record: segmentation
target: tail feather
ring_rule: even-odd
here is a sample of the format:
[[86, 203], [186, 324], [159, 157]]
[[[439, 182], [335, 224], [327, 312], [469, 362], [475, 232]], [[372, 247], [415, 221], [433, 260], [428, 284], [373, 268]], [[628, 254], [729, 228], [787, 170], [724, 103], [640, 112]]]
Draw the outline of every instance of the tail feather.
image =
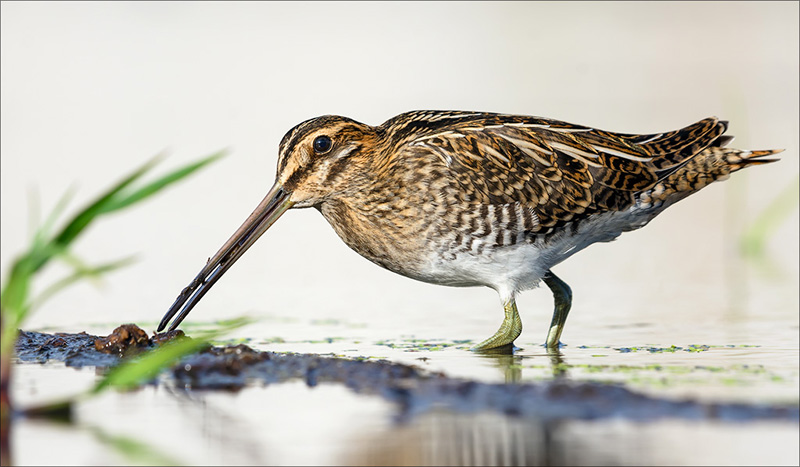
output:
[[722, 135], [717, 138], [717, 139], [713, 141], [710, 147], [723, 147], [727, 146], [730, 142], [734, 140], [734, 136], [730, 135]]
[[670, 204], [698, 191], [713, 182], [727, 179], [731, 173], [750, 166], [765, 164], [778, 161], [778, 158], [764, 159], [765, 157], [780, 153], [784, 149], [750, 151], [719, 147], [708, 147], [676, 169], [672, 168], [664, 172], [657, 172], [660, 176], [659, 180], [654, 187], [643, 194], [649, 202], [660, 204], [665, 202]]
[[776, 158], [768, 159], [761, 159], [764, 157], [780, 153], [784, 151], [784, 149], [775, 149], [773, 150], [745, 151], [734, 150], [725, 154], [725, 159], [730, 167], [730, 172], [734, 172], [741, 169], [751, 166], [775, 162], [781, 159]]
[[643, 149], [654, 155], [652, 162], [656, 170], [668, 170], [682, 165], [706, 148], [712, 145], [727, 129], [727, 121], [719, 121], [716, 117], [711, 117], [679, 130], [665, 134], [663, 137], [642, 144]]

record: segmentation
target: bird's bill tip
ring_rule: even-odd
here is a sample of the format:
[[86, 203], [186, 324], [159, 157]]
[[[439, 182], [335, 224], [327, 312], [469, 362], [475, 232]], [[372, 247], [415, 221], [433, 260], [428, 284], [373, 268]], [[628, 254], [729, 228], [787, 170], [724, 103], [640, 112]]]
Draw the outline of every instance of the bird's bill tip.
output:
[[172, 319], [169, 330], [175, 330], [196, 304], [219, 279], [282, 214], [294, 204], [290, 199], [290, 193], [284, 190], [282, 185], [276, 182], [264, 198], [245, 221], [223, 245], [187, 287], [184, 288], [164, 316], [156, 331], [161, 332]]

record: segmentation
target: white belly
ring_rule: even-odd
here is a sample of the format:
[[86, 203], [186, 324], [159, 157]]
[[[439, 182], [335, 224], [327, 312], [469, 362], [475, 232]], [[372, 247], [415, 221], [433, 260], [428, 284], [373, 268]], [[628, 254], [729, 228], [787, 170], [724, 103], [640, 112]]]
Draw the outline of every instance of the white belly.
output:
[[[626, 211], [602, 214], [579, 222], [577, 230], [568, 226], [557, 233], [550, 235], [546, 240], [542, 237], [520, 241], [513, 245], [496, 246], [485, 243], [477, 254], [481, 239], [473, 239], [473, 247], [471, 251], [455, 250], [447, 254], [437, 251], [429, 255], [428, 266], [417, 279], [436, 284], [454, 286], [486, 286], [494, 288], [504, 297], [536, 287], [547, 270], [593, 243], [612, 241], [624, 231], [634, 230], [643, 226], [653, 217], [653, 213], [634, 207]], [[494, 238], [489, 236], [483, 239]]]
[[524, 243], [494, 248], [486, 248], [481, 255], [475, 255], [469, 252], [456, 253], [448, 259], [444, 259], [438, 254], [431, 255], [429, 270], [425, 271], [425, 281], [443, 285], [458, 286], [489, 286], [499, 291], [506, 290], [521, 291], [536, 287], [539, 281], [549, 267], [546, 263], [547, 255], [536, 243]]

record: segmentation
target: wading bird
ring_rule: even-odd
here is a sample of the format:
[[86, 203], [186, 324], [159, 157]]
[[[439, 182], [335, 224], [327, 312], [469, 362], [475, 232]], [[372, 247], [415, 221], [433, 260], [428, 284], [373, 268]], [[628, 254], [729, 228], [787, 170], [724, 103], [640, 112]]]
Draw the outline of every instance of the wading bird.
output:
[[623, 232], [638, 229], [672, 204], [739, 169], [776, 160], [762, 158], [782, 150], [747, 151], [724, 147], [734, 138], [723, 135], [728, 123], [711, 117], [676, 131], [644, 135], [609, 132], [546, 118], [477, 112], [445, 111], [415, 111], [399, 115], [378, 126], [369, 126], [341, 116], [324, 116], [304, 121], [289, 131], [280, 142], [276, 182], [261, 203], [175, 300], [158, 327], [160, 332], [177, 313], [169, 329], [175, 329], [210, 288], [281, 215], [290, 208], [317, 208], [347, 246], [381, 267], [413, 279], [448, 286], [489, 286], [499, 293], [506, 315], [498, 331], [473, 349], [489, 349], [513, 344], [522, 328], [514, 296], [544, 281], [554, 294], [555, 308], [545, 346], [557, 348], [571, 304], [571, 288], [552, 272], [551, 268], [592, 243], [612, 241]]

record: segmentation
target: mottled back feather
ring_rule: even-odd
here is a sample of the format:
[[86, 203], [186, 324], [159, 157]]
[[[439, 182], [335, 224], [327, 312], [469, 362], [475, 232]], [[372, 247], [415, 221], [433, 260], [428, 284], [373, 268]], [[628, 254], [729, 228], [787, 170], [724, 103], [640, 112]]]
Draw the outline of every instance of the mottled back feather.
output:
[[650, 189], [661, 179], [672, 173], [715, 142], [726, 129], [728, 124], [715, 118], [708, 118], [678, 130], [664, 133], [641, 135], [611, 132], [551, 119], [487, 113], [418, 111], [402, 114], [384, 123], [380, 128], [387, 132], [394, 157], [405, 157], [412, 154], [428, 153], [438, 159], [439, 165], [447, 168], [464, 190], [466, 202], [477, 204], [499, 205], [517, 203], [534, 209], [539, 218], [539, 229], [550, 228], [595, 212], [626, 209], [634, 202], [634, 194]]

